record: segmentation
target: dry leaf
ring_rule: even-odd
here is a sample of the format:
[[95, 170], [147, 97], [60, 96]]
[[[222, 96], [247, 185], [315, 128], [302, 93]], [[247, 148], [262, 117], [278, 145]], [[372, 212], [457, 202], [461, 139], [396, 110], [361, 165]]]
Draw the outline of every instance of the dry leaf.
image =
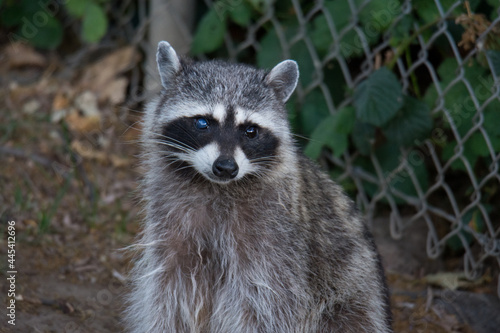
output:
[[12, 83], [9, 87], [8, 102], [12, 109], [20, 109], [29, 99], [37, 98], [38, 94], [38, 86], [34, 85], [21, 86], [16, 83]]
[[100, 113], [98, 108], [97, 97], [93, 92], [89, 91], [85, 91], [79, 95], [75, 99], [75, 105], [78, 109], [82, 111], [83, 115], [86, 117], [100, 117]]
[[83, 158], [86, 159], [96, 160], [102, 163], [103, 163], [107, 160], [107, 156], [104, 152], [96, 150], [89, 144], [85, 144], [80, 141], [74, 140], [71, 143], [71, 148], [78, 154]]
[[[456, 18], [455, 23], [462, 25], [465, 31], [463, 32], [461, 41], [457, 44], [465, 50], [469, 50], [476, 47], [480, 50], [487, 49], [497, 49], [500, 45], [498, 38], [500, 35], [500, 27], [497, 26], [491, 27], [491, 23], [484, 14], [477, 14], [470, 13], [466, 14], [462, 14]], [[484, 40], [478, 43], [479, 37], [483, 35], [489, 28], [491, 30]]]
[[427, 275], [424, 279], [427, 283], [447, 289], [451, 290], [455, 290], [459, 288], [470, 288], [478, 285], [483, 282], [482, 278], [474, 281], [470, 281], [466, 278], [465, 273], [461, 272], [460, 273], [450, 272], [442, 272], [442, 273]]
[[16, 68], [30, 66], [40, 67], [44, 67], [47, 65], [47, 61], [45, 57], [39, 53], [35, 51], [33, 47], [28, 44], [19, 42], [15, 42], [8, 45], [5, 50], [6, 61], [9, 68]]
[[127, 46], [116, 51], [106, 56], [102, 59], [91, 65], [86, 69], [79, 85], [82, 90], [93, 90], [98, 96], [99, 101], [109, 101], [113, 103], [123, 101], [125, 96], [128, 79], [117, 77], [126, 70], [134, 66], [140, 58], [133, 46]]
[[24, 104], [22, 109], [23, 113], [31, 115], [38, 111], [40, 109], [41, 105], [39, 101], [35, 99], [33, 99], [28, 101]]
[[64, 93], [60, 92], [58, 92], [55, 96], [52, 103], [52, 109], [53, 111], [57, 111], [62, 110], [68, 108], [70, 104], [70, 100], [66, 97]]
[[76, 109], [72, 109], [65, 117], [67, 123], [71, 130], [76, 132], [83, 133], [87, 133], [99, 130], [100, 126], [100, 116], [92, 116], [88, 117], [80, 115]]
[[114, 154], [113, 153], [110, 157], [112, 165], [115, 167], [119, 168], [120, 167], [124, 167], [130, 165], [131, 162], [130, 159], [126, 158], [120, 157]]
[[99, 96], [99, 100], [103, 102], [107, 100], [113, 104], [118, 104], [124, 102], [126, 97], [126, 89], [128, 85], [128, 79], [124, 78], [125, 77], [120, 77], [109, 83], [101, 92]]
[[71, 130], [82, 133], [86, 133], [94, 131], [100, 131], [101, 115], [98, 108], [97, 99], [94, 93], [89, 91], [85, 91], [76, 97], [74, 103], [77, 109], [72, 109], [65, 118]]

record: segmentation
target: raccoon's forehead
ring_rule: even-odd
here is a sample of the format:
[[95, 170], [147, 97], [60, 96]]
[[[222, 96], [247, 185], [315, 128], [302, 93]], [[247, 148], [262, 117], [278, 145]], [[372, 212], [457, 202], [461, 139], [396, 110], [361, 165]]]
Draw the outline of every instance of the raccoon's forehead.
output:
[[216, 104], [231, 105], [237, 105], [246, 109], [250, 109], [264, 108], [271, 104], [276, 102], [275, 93], [265, 82], [266, 71], [239, 64], [233, 64], [217, 61], [210, 61], [208, 62], [200, 62], [185, 66], [176, 78], [175, 85], [172, 92], [183, 101], [189, 100], [212, 105]]
[[158, 108], [157, 117], [160, 123], [169, 123], [179, 118], [210, 117], [222, 124], [228, 122], [232, 122], [235, 126], [245, 124], [253, 124], [268, 128], [274, 128], [284, 121], [280, 115], [281, 111], [275, 110], [269, 106], [256, 110], [241, 106], [225, 105], [221, 103], [217, 103], [209, 105], [193, 101], [185, 101], [181, 103], [173, 103], [168, 105], [168, 107], [162, 107], [161, 102]]

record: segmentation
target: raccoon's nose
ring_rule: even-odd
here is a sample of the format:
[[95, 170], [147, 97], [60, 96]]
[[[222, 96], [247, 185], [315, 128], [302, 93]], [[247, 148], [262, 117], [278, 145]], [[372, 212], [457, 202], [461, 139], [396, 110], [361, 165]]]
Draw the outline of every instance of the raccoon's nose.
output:
[[238, 173], [239, 168], [236, 162], [233, 158], [221, 156], [222, 157], [217, 158], [213, 165], [212, 170], [215, 176], [226, 179], [232, 179], [236, 177]]

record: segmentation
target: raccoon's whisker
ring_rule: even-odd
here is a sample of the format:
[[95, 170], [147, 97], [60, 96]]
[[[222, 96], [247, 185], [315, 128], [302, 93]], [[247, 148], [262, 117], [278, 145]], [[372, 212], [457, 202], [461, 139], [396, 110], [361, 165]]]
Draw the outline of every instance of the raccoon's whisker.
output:
[[[141, 130], [137, 127], [135, 127], [137, 124], [141, 122], [141, 120], [137, 120], [139, 121], [136, 121], [131, 124], [124, 130], [120, 136], [120, 138], [123, 138], [128, 131], [132, 129], [139, 130]], [[126, 141], [127, 143], [132, 142], [137, 140], [129, 140], [131, 141]]]
[[275, 156], [265, 156], [263, 157], [255, 158], [248, 160], [251, 162], [268, 161], [276, 161], [277, 159], [277, 157]]
[[185, 128], [185, 127], [178, 124], [175, 124], [176, 127], [180, 129], [191, 139], [197, 144], [199, 144], [200, 143], [198, 139], [192, 135], [192, 133]]
[[152, 132], [152, 134], [161, 138], [164, 138], [169, 140], [178, 142], [179, 143], [184, 144], [184, 143], [178, 140], [166, 135], [160, 133], [154, 132]]
[[183, 145], [177, 144], [177, 143], [160, 140], [155, 141], [151, 140], [151, 142], [152, 142], [162, 145], [168, 146], [182, 151], [188, 153], [196, 151], [190, 147]]
[[262, 157], [258, 158], [250, 159], [250, 163], [261, 166], [265, 166], [265, 167], [279, 164], [279, 160], [274, 156], [268, 156], [266, 157]]
[[[172, 137], [164, 135], [165, 134], [156, 133], [154, 132], [152, 133], [158, 137], [157, 140], [166, 141], [171, 141], [179, 144], [190, 148], [192, 149], [193, 148], [184, 142], [178, 140]], [[166, 140], [161, 140], [164, 139]]]
[[[192, 150], [194, 150], [193, 147], [190, 146], [184, 142], [180, 141], [169, 136], [163, 135], [164, 134], [152, 133], [160, 137], [160, 139], [156, 139], [156, 140], [169, 142], [173, 142], [180, 145], [184, 146]], [[164, 139], [166, 140], [162, 140], [162, 138]], [[153, 138], [152, 140], [154, 140]]]
[[259, 160], [251, 160], [250, 162], [253, 164], [264, 164], [268, 163], [273, 164], [278, 164], [279, 162], [278, 160], [268, 159], [261, 159]]
[[[174, 156], [166, 156], [166, 160], [170, 162], [169, 163], [165, 165], [165, 168], [170, 166], [174, 164], [175, 163], [181, 162], [182, 160]], [[192, 166], [190, 163], [186, 163], [188, 164], [180, 168], [177, 168], [173, 171], [179, 171], [188, 168], [193, 168], [193, 164]]]
[[148, 243], [136, 243], [122, 248], [122, 250], [129, 250], [139, 248], [139, 249], [143, 249], [149, 247], [155, 247], [158, 245], [162, 245], [168, 243], [164, 240], [155, 240]]
[[158, 144], [174, 148], [182, 151], [188, 153], [194, 151], [186, 147], [171, 143], [165, 142], [157, 142]]
[[170, 159], [166, 158], [168, 159], [166, 160], [170, 162], [164, 166], [167, 167], [169, 167], [170, 166], [177, 162], [179, 162], [179, 160], [177, 159]]
[[189, 164], [186, 165], [180, 168], [178, 168], [174, 171], [179, 171], [190, 168], [193, 168], [193, 166]]
[[296, 134], [292, 133], [292, 136], [308, 141], [317, 141], [303, 135]]

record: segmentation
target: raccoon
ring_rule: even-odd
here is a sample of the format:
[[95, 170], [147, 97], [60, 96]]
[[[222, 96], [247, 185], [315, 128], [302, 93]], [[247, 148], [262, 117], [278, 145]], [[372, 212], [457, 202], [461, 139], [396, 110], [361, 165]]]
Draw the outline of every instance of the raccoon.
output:
[[392, 332], [388, 293], [380, 260], [371, 236], [353, 203], [331, 179], [301, 153], [293, 139], [284, 105], [296, 87], [299, 74], [296, 61], [288, 60], [279, 63], [269, 72], [244, 65], [218, 61], [195, 62], [186, 58], [180, 58], [167, 42], [159, 42], [157, 60], [162, 86], [161, 95], [146, 108], [143, 124], [142, 144], [145, 173], [142, 188], [145, 205], [145, 217], [135, 266], [131, 274], [132, 285], [125, 321], [129, 332], [190, 332], [253, 333], [328, 332]]

